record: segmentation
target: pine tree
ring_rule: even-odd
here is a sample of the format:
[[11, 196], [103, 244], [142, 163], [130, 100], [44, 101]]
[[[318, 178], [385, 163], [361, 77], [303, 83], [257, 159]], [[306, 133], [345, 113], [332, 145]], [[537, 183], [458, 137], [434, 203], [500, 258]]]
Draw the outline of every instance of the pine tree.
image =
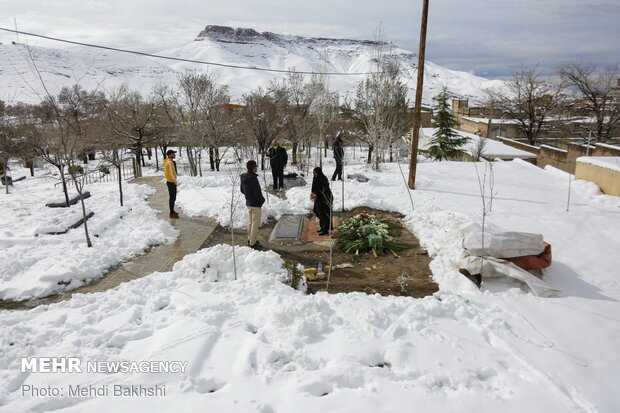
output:
[[428, 148], [425, 152], [434, 160], [455, 159], [466, 153], [461, 148], [471, 139], [462, 136], [457, 133], [454, 128], [458, 126], [459, 123], [456, 117], [452, 114], [448, 101], [449, 97], [446, 86], [442, 91], [432, 99], [437, 103], [433, 108], [434, 114], [432, 126], [437, 129], [433, 135]]

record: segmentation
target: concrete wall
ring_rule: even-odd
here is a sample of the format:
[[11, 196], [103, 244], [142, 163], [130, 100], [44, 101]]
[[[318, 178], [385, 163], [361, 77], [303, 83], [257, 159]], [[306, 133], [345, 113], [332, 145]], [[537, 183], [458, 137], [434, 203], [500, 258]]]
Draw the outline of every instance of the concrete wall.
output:
[[587, 145], [580, 144], [574, 143], [568, 143], [567, 162], [567, 171], [571, 171], [571, 173], [574, 173], [576, 169], [576, 159], [582, 156], [586, 156], [586, 154], [592, 155], [594, 148], [595, 147], [591, 146], [588, 151]]
[[478, 130], [481, 136], [488, 137], [488, 123], [484, 122], [479, 122], [470, 120], [460, 116], [458, 117], [459, 125], [457, 129], [462, 131], [474, 134], [477, 134]]
[[582, 179], [594, 182], [599, 186], [604, 193], [609, 195], [620, 196], [620, 172], [610, 169], [582, 162], [576, 162], [576, 168], [575, 175], [576, 179]]
[[514, 148], [522, 150], [538, 155], [539, 153], [539, 148], [535, 146], [530, 145], [517, 141], [511, 139], [503, 138], [499, 138], [499, 141], [505, 144]]
[[567, 162], [568, 155], [568, 151], [560, 149], [545, 145], [540, 145], [539, 152], [537, 160], [537, 166], [543, 168], [548, 165], [550, 165], [561, 170], [568, 171]]
[[[598, 144], [594, 147], [591, 146], [589, 152], [586, 145], [573, 143], [569, 143], [567, 151], [546, 145], [541, 145], [538, 154], [537, 161], [537, 165], [543, 168], [547, 165], [551, 165], [559, 169], [572, 173], [576, 173], [576, 159], [582, 156], [586, 156], [586, 152], [591, 156], [620, 156], [620, 147], [616, 147], [611, 145]], [[514, 147], [528, 151], [532, 151], [525, 148], [514, 145], [515, 142], [509, 143], [508, 140], [500, 139], [502, 142]]]
[[596, 146], [593, 152], [592, 151], [592, 156], [620, 156], [620, 147], [606, 144], [596, 144]]

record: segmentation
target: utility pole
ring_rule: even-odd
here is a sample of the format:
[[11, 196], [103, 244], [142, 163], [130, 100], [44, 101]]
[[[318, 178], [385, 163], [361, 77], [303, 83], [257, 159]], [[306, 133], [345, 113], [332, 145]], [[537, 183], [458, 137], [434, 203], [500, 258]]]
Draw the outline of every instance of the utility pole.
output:
[[424, 70], [426, 38], [429, 0], [423, 0], [423, 7], [421, 24], [418, 65], [417, 69], [418, 71], [415, 104], [413, 118], [413, 125], [410, 155], [410, 167], [408, 183], [408, 187], [411, 189], [415, 189], [415, 183], [419, 135], [421, 112]]

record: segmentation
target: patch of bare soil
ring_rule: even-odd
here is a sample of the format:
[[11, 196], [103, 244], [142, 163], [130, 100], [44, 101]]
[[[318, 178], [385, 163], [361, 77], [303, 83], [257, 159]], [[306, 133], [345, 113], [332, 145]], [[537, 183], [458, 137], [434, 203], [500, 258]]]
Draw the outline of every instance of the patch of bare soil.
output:
[[[329, 287], [329, 293], [364, 292], [368, 294], [407, 296], [419, 298], [438, 292], [438, 286], [432, 279], [429, 267], [430, 259], [426, 251], [419, 246], [419, 242], [413, 234], [402, 226], [400, 214], [363, 207], [341, 213], [336, 213], [335, 219], [339, 221], [357, 214], [364, 210], [382, 219], [388, 219], [391, 226], [401, 234], [396, 241], [413, 244], [413, 248], [397, 252], [399, 259], [388, 252], [375, 258], [372, 253], [360, 253], [358, 257], [353, 254], [341, 252], [334, 246], [333, 255], [333, 267], [345, 264], [342, 268], [332, 268]], [[270, 221], [268, 225], [263, 226], [259, 233], [259, 239], [266, 249], [270, 249], [280, 254], [284, 259], [299, 262], [307, 268], [312, 267], [316, 268], [319, 260], [326, 266], [329, 262], [329, 246], [324, 243], [308, 243], [301, 245], [284, 245], [267, 242], [276, 221]], [[218, 227], [204, 243], [203, 248], [222, 243], [231, 244], [230, 229]], [[308, 289], [311, 294], [326, 288], [326, 280], [308, 281]], [[247, 245], [246, 230], [235, 230], [235, 245]]]

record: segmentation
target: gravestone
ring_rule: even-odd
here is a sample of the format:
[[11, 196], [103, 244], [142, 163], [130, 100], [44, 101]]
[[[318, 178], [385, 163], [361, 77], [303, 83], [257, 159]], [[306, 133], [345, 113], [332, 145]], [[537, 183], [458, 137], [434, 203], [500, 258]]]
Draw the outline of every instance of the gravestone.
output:
[[349, 179], [355, 179], [356, 181], [364, 183], [369, 181], [369, 178], [361, 174], [350, 174], [346, 177]]
[[271, 234], [269, 241], [273, 243], [287, 244], [291, 245], [305, 243], [299, 239], [305, 227], [306, 218], [305, 215], [283, 215], [278, 221]]
[[[74, 196], [76, 197], [70, 199], [69, 201], [69, 205], [67, 205], [65, 201], [57, 202], [51, 202], [46, 204], [47, 207], [53, 208], [66, 207], [77, 204], [79, 200], [79, 195]], [[90, 192], [86, 191], [81, 195], [83, 195], [83, 199], [89, 198], [91, 196]]]
[[[78, 221], [73, 224], [69, 225], [65, 230], [61, 231], [40, 232], [42, 234], [55, 235], [59, 235], [66, 234], [70, 229], [74, 229], [78, 227], [84, 223], [85, 220], [82, 216]], [[94, 216], [94, 212], [90, 211], [86, 216], [86, 220], [87, 220], [93, 216]]]
[[284, 176], [284, 184], [285, 188], [289, 188], [301, 186], [305, 186], [306, 184], [304, 177], [295, 173], [289, 173]]

